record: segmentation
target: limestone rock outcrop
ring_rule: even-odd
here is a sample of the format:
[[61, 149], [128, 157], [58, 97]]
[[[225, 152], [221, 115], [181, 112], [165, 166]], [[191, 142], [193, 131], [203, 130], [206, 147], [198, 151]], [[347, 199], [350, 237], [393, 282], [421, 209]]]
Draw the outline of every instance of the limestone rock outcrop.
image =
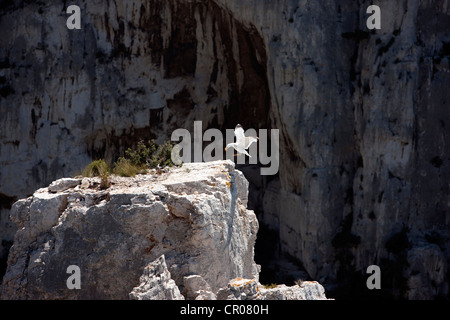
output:
[[[258, 279], [259, 270], [254, 260], [254, 248], [258, 226], [258, 222], [254, 213], [246, 208], [248, 183], [242, 173], [235, 170], [232, 161], [216, 161], [218, 162], [187, 164], [159, 174], [138, 175], [134, 178], [110, 177], [111, 187], [105, 190], [98, 190], [99, 178], [88, 178], [89, 186], [82, 186], [80, 178], [76, 187], [66, 188], [68, 179], [57, 180], [48, 187], [37, 190], [31, 197], [17, 201], [13, 206], [11, 216], [18, 228], [8, 260], [8, 267], [2, 283], [2, 299], [128, 299], [129, 295], [136, 299], [180, 298], [179, 289], [184, 293], [183, 287], [190, 283], [191, 293], [194, 285], [189, 276], [198, 275], [204, 283], [202, 289], [216, 292], [236, 276]], [[81, 289], [69, 290], [65, 284], [69, 275], [65, 272], [70, 264], [80, 267]]]

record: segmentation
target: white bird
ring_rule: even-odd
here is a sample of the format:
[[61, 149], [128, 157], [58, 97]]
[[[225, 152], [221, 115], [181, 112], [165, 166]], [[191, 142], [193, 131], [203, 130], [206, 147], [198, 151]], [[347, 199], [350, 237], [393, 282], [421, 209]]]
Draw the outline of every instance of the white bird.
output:
[[229, 148], [233, 148], [239, 153], [241, 153], [251, 157], [249, 153], [246, 151], [252, 143], [257, 141], [258, 139], [257, 137], [251, 136], [246, 137], [244, 133], [244, 130], [240, 124], [236, 124], [238, 125], [235, 128], [234, 133], [236, 137], [236, 142], [234, 143], [230, 143], [226, 146], [225, 151]]

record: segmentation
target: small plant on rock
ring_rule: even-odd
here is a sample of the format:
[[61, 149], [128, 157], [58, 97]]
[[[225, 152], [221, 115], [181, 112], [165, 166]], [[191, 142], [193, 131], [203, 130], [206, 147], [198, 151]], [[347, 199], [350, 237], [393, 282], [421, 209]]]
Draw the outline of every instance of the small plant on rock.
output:
[[137, 145], [135, 149], [128, 148], [125, 152], [125, 158], [129, 160], [131, 164], [132, 164], [138, 167], [145, 165], [146, 165], [148, 160], [150, 159], [157, 149], [157, 147], [154, 141], [155, 140], [150, 140], [146, 145], [143, 140], [140, 140]]
[[111, 183], [109, 180], [109, 173], [102, 173], [104, 174], [100, 175], [101, 180], [100, 183], [100, 189], [104, 190], [110, 187]]
[[125, 152], [125, 157], [120, 157], [116, 163], [117, 168], [118, 171], [121, 166], [125, 166], [122, 171], [133, 173], [133, 171], [145, 171], [146, 168], [158, 168], [167, 166], [171, 167], [175, 164], [172, 161], [171, 156], [173, 145], [171, 141], [168, 141], [161, 145], [157, 145], [153, 139], [146, 144], [143, 140], [140, 140], [135, 149], [128, 148]]
[[85, 177], [93, 177], [98, 176], [101, 178], [100, 183], [100, 189], [106, 189], [110, 186], [109, 175], [110, 170], [108, 165], [103, 159], [99, 159], [99, 160], [92, 161], [91, 163], [87, 165], [82, 174]]
[[277, 284], [273, 283], [269, 284], [265, 284], [264, 287], [266, 289], [272, 289], [277, 287]]
[[106, 162], [102, 159], [98, 160], [96, 160], [87, 165], [82, 174], [85, 177], [90, 177], [101, 176], [107, 174], [109, 174], [109, 167]]
[[299, 286], [300, 287], [301, 287], [304, 281], [304, 280], [300, 278], [296, 280], [295, 279], [295, 284]]
[[171, 167], [175, 164], [172, 161], [171, 156], [173, 145], [171, 141], [166, 141], [164, 144], [160, 145], [157, 149], [153, 154], [151, 158], [147, 163], [147, 165], [151, 168], [160, 167], [164, 167], [168, 166]]
[[141, 173], [145, 173], [146, 170], [145, 167], [136, 165], [130, 160], [123, 157], [120, 157], [116, 162], [114, 165], [113, 173], [120, 176], [127, 177], [133, 177], [137, 174]]

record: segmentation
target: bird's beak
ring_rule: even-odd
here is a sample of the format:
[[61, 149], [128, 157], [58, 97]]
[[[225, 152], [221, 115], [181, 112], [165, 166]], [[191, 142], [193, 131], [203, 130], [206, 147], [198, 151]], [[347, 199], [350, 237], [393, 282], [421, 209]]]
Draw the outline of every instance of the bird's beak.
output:
[[224, 150], [227, 151], [227, 150], [226, 146]]

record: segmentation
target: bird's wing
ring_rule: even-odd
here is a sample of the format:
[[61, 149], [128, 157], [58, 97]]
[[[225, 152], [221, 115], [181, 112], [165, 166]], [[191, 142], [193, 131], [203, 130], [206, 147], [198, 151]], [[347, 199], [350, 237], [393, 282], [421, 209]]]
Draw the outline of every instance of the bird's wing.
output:
[[246, 149], [250, 148], [249, 147], [252, 143], [257, 141], [257, 137], [248, 136], [250, 137], [245, 137], [245, 144], [244, 148]]
[[250, 157], [251, 157], [243, 147], [238, 145], [238, 146], [235, 147], [236, 151], [238, 151], [238, 153], [244, 154]]
[[226, 150], [230, 148], [235, 148], [236, 143], [235, 145], [235, 143], [231, 143], [227, 144], [227, 145], [225, 149], [226, 149]]
[[236, 144], [239, 145], [243, 144], [245, 142], [244, 138], [245, 140], [244, 130], [241, 125], [238, 124], [235, 128], [234, 133], [236, 137]]

